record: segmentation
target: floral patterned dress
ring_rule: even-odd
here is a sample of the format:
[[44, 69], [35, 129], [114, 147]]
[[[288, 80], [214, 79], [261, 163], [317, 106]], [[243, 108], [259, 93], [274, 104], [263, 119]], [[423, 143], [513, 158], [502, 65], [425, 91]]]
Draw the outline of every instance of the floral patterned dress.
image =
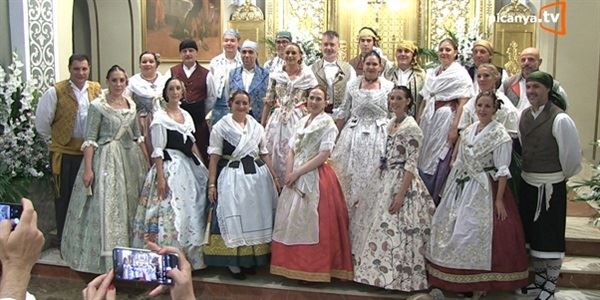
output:
[[138, 143], [142, 142], [136, 116], [136, 104], [128, 98], [129, 109], [114, 109], [107, 102], [105, 93], [99, 97], [91, 102], [88, 112], [86, 135], [82, 148], [95, 147], [92, 163], [94, 179], [90, 187], [85, 187], [83, 183], [84, 163], [82, 163], [77, 176], [70, 201], [61, 246], [61, 253], [65, 262], [74, 270], [91, 273], [104, 273], [112, 267], [112, 251], [115, 246], [129, 247], [132, 234], [131, 222], [135, 214], [140, 193], [148, 167], [147, 162]]
[[[422, 138], [422, 132], [413, 118], [408, 116], [401, 122], [397, 131], [389, 135], [386, 144], [385, 156], [381, 160], [381, 167], [371, 177], [380, 183], [364, 191], [374, 201], [373, 208], [367, 217], [373, 221], [364, 227], [369, 229], [364, 235], [364, 241], [354, 241], [353, 249], [354, 281], [393, 290], [410, 291], [427, 289], [428, 285], [424, 255], [429, 239], [431, 220], [435, 207], [434, 203], [418, 173], [417, 166], [417, 161]], [[414, 177], [407, 192], [404, 204], [398, 213], [393, 215], [389, 213], [389, 207], [399, 190], [406, 172], [411, 172]], [[389, 121], [392, 127], [395, 119]]]
[[162, 246], [173, 246], [182, 249], [194, 269], [200, 269], [204, 267], [202, 252], [206, 223], [207, 199], [206, 199], [208, 176], [208, 171], [201, 161], [192, 151], [195, 140], [193, 133], [195, 129], [192, 118], [186, 111], [181, 110], [184, 116], [184, 123], [179, 123], [169, 117], [165, 110], [160, 110], [155, 113], [155, 117], [150, 126], [153, 149], [152, 158], [163, 158], [163, 170], [169, 193], [164, 199], [159, 199], [157, 191], [157, 172], [155, 164], [149, 171], [143, 187], [134, 221], [134, 236], [132, 246], [138, 248], [144, 248], [145, 244], [144, 235], [148, 233], [157, 235], [156, 242]]
[[354, 228], [354, 226], [361, 226], [370, 220], [363, 221], [362, 214], [371, 210], [373, 203], [372, 198], [360, 199], [362, 193], [372, 182], [370, 171], [376, 168], [384, 151], [386, 136], [385, 129], [388, 122], [387, 96], [394, 84], [382, 77], [379, 78], [379, 89], [365, 89], [361, 88], [362, 76], [358, 76], [355, 80], [348, 83], [345, 99], [341, 106], [334, 111], [333, 118], [347, 120], [341, 132], [331, 157], [333, 165], [345, 195], [346, 202], [348, 207], [351, 226], [351, 235], [354, 244], [355, 233], [365, 230]]
[[272, 157], [272, 164], [277, 177], [284, 178], [287, 158], [290, 149], [289, 142], [295, 132], [298, 121], [307, 114], [305, 107], [306, 98], [308, 94], [308, 90], [318, 84], [317, 80], [310, 68], [304, 66], [300, 74], [295, 79], [291, 79], [285, 71], [279, 71], [270, 75], [271, 81], [266, 96], [267, 100], [275, 104], [275, 108], [271, 114], [265, 127], [267, 143], [267, 148]]

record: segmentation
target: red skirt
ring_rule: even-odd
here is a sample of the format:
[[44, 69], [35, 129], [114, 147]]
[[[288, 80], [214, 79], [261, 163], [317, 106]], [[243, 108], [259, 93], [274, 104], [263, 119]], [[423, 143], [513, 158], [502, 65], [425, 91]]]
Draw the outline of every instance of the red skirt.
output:
[[319, 223], [319, 243], [312, 245], [287, 245], [274, 241], [271, 245], [271, 273], [293, 279], [317, 282], [330, 282], [332, 277], [347, 280], [353, 280], [353, 271], [349, 233], [349, 219], [344, 197], [336, 175], [330, 165], [325, 164], [318, 168], [319, 180], [319, 191], [320, 195], [318, 207]]
[[[504, 195], [504, 203], [507, 213], [507, 217], [503, 222], [496, 217], [496, 208], [493, 204], [494, 213], [492, 245], [492, 263], [490, 271], [445, 268], [431, 263], [427, 266], [430, 285], [446, 290], [456, 292], [489, 291], [510, 291], [528, 285], [528, 261], [522, 224], [513, 195], [507, 185]], [[493, 180], [493, 195], [496, 195], [497, 187], [497, 182]]]

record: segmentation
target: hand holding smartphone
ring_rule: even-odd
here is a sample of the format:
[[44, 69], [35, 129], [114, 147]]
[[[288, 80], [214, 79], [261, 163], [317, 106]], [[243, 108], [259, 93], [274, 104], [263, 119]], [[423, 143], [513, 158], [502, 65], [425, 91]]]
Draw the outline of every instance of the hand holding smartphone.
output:
[[20, 217], [22, 213], [23, 208], [21, 204], [9, 203], [0, 203], [0, 221], [5, 220], [11, 220], [12, 228], [12, 230], [14, 230], [16, 225], [20, 223]]
[[153, 283], [167, 285], [173, 285], [172, 279], [166, 275], [168, 271], [178, 267], [179, 258], [177, 254], [172, 253], [161, 255], [149, 250], [131, 248], [117, 247], [113, 249], [113, 261], [115, 277], [118, 280]]

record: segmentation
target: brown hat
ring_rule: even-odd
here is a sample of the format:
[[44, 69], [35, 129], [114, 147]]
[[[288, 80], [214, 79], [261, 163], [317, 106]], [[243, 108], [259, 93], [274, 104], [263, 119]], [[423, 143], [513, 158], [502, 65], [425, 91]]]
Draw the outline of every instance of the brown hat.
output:
[[486, 49], [490, 55], [493, 55], [494, 53], [492, 43], [486, 40], [479, 40], [475, 42], [473, 46], [473, 50], [476, 46], [480, 46]]

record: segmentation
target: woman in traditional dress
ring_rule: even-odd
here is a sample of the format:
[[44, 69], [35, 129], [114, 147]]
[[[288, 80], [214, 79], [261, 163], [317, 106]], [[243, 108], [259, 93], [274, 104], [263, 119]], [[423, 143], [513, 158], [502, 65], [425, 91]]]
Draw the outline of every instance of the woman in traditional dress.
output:
[[334, 146], [338, 131], [333, 120], [324, 110], [327, 104], [325, 91], [322, 87], [312, 88], [309, 94], [307, 104], [308, 115], [301, 119], [290, 145], [285, 180], [285, 186], [278, 201], [273, 237], [272, 250], [271, 273], [304, 281], [330, 282], [332, 277], [348, 280], [352, 280], [352, 264], [348, 225], [348, 215], [343, 193], [333, 170], [327, 162]]
[[[496, 87], [499, 82], [501, 75], [496, 66], [488, 63], [483, 63], [477, 69], [477, 82], [481, 92], [491, 92], [495, 93], [497, 98], [502, 101], [502, 105], [495, 114], [493, 118], [504, 126], [512, 139], [517, 137], [519, 118], [519, 113], [512, 103], [504, 94], [501, 90], [496, 90]], [[464, 106], [462, 115], [458, 126], [459, 130], [463, 130], [472, 124], [478, 121], [478, 117], [476, 112], [475, 105], [476, 96], [473, 96]]]
[[349, 210], [351, 240], [354, 254], [355, 240], [361, 240], [372, 220], [364, 219], [365, 214], [371, 211], [374, 201], [371, 197], [360, 199], [366, 187], [373, 183], [370, 170], [377, 168], [380, 158], [384, 152], [388, 119], [387, 98], [389, 92], [393, 87], [393, 83], [379, 76], [381, 65], [381, 59], [376, 51], [372, 51], [365, 57], [363, 66], [364, 74], [348, 83], [345, 99], [340, 107], [333, 114], [339, 129], [343, 128], [332, 154], [333, 165], [345, 195], [345, 199]]
[[458, 138], [458, 125], [463, 110], [463, 106], [473, 93], [472, 81], [466, 69], [455, 60], [458, 56], [457, 45], [454, 40], [447, 38], [440, 42], [438, 49], [438, 55], [441, 65], [437, 68], [428, 70], [424, 87], [420, 92], [425, 102], [425, 107], [420, 120], [420, 126], [423, 132], [423, 140], [418, 165], [420, 175], [437, 205], [439, 202], [440, 193], [450, 170], [449, 164], [454, 146]]
[[[520, 114], [516, 107], [505, 95], [500, 89], [496, 90], [501, 78], [501, 75], [497, 67], [492, 64], [484, 63], [479, 66], [477, 70], [477, 81], [479, 90], [484, 91], [494, 92], [497, 98], [502, 101], [501, 107], [494, 115], [494, 119], [503, 125], [513, 140], [513, 146], [520, 145], [517, 138]], [[520, 150], [516, 151], [515, 146], [513, 149], [509, 168], [511, 175], [508, 184], [515, 199], [518, 197], [518, 185], [520, 181], [520, 176], [521, 172], [520, 167], [521, 163]], [[465, 105], [463, 109], [463, 114], [460, 119], [459, 128], [462, 131], [470, 125], [478, 121], [475, 106], [476, 95], [470, 99]]]
[[209, 173], [208, 200], [216, 206], [211, 210], [210, 235], [209, 244], [204, 246], [205, 263], [210, 266], [227, 266], [235, 279], [244, 279], [246, 274], [254, 274], [254, 266], [268, 265], [274, 217], [277, 198], [277, 190], [273, 180], [273, 173], [264, 136], [264, 129], [254, 118], [248, 115], [251, 106], [249, 94], [243, 90], [234, 92], [230, 98], [229, 103], [231, 112], [215, 124], [211, 132], [208, 152], [210, 156]]
[[165, 108], [157, 111], [150, 126], [150, 131], [152, 139], [154, 165], [148, 173], [140, 198], [134, 223], [134, 230], [133, 247], [144, 248], [146, 239], [164, 246], [174, 246], [182, 249], [194, 269], [199, 269], [204, 267], [201, 247], [203, 243], [206, 224], [206, 189], [208, 178], [208, 171], [201, 161], [194, 137], [195, 126], [191, 117], [186, 111], [180, 108], [180, 101], [184, 98], [185, 87], [183, 82], [175, 78], [170, 78], [166, 83], [163, 93], [163, 98], [167, 103]]
[[414, 101], [409, 89], [404, 86], [397, 86], [389, 93], [389, 105], [395, 116], [389, 123], [387, 127], [388, 134], [385, 152], [381, 159], [379, 169], [370, 174], [378, 183], [365, 190], [365, 197], [372, 197], [375, 202], [369, 216], [371, 223], [364, 241], [360, 241], [361, 248], [355, 253], [354, 260], [355, 281], [388, 289], [406, 291], [425, 290], [428, 286], [424, 253], [429, 237], [431, 220], [435, 207], [432, 199], [418, 174], [417, 163], [422, 136], [421, 130], [414, 119], [406, 113]]
[[132, 265], [127, 258], [128, 257], [124, 257], [123, 260], [122, 271], [121, 278], [127, 280], [131, 280], [135, 278], [134, 275], [133, 267]]
[[103, 92], [99, 97], [91, 102], [88, 112], [85, 142], [81, 145], [84, 156], [83, 162], [79, 170], [69, 205], [62, 242], [61, 251], [64, 261], [74, 270], [91, 273], [104, 273], [112, 267], [112, 251], [115, 246], [129, 246], [132, 235], [131, 223], [135, 214], [137, 204], [148, 166], [144, 153], [145, 149], [136, 118], [136, 105], [131, 99], [123, 95], [127, 85], [127, 75], [121, 67], [115, 65], [109, 69], [107, 76], [108, 91]]
[[158, 102], [164, 87], [165, 83], [168, 78], [157, 71], [160, 62], [158, 54], [148, 51], [144, 51], [139, 58], [139, 64], [140, 72], [132, 76], [129, 80], [127, 90], [127, 94], [133, 99], [136, 104], [140, 129], [142, 136], [144, 136], [146, 148], [148, 153], [152, 153], [152, 146], [149, 131], [149, 126], [152, 120], [152, 114], [159, 104]]
[[[302, 63], [302, 52], [300, 47], [294, 43], [290, 43], [285, 49], [284, 53], [285, 57], [285, 64], [282, 70], [270, 74], [270, 81], [266, 97], [262, 115], [261, 122], [265, 127], [267, 142], [267, 148], [271, 156], [276, 180], [281, 180], [285, 174], [285, 170], [287, 158], [290, 149], [289, 142], [293, 135], [298, 122], [306, 113], [305, 102], [308, 94], [308, 90], [318, 84], [317, 80], [310, 68]], [[272, 108], [274, 110], [269, 117]]]
[[509, 168], [511, 155], [512, 141], [504, 126], [492, 118], [499, 108], [500, 103], [493, 92], [483, 92], [478, 95], [475, 105], [479, 121], [466, 128], [461, 134], [461, 138], [448, 181], [442, 195], [442, 200], [433, 217], [430, 243], [427, 251], [429, 279], [432, 285], [454, 292], [474, 292], [475, 299], [488, 290], [514, 290], [528, 284], [528, 262], [522, 225], [516, 205], [511, 192], [506, 187], [507, 180], [510, 175]]
[[418, 48], [414, 42], [406, 40], [402, 40], [396, 47], [396, 64], [385, 72], [384, 77], [391, 81], [397, 86], [405, 86], [410, 90], [412, 99], [414, 99], [414, 103], [411, 105], [407, 114], [418, 120], [423, 109], [422, 104], [422, 97], [419, 93], [423, 86], [425, 79], [425, 72], [418, 63]]

